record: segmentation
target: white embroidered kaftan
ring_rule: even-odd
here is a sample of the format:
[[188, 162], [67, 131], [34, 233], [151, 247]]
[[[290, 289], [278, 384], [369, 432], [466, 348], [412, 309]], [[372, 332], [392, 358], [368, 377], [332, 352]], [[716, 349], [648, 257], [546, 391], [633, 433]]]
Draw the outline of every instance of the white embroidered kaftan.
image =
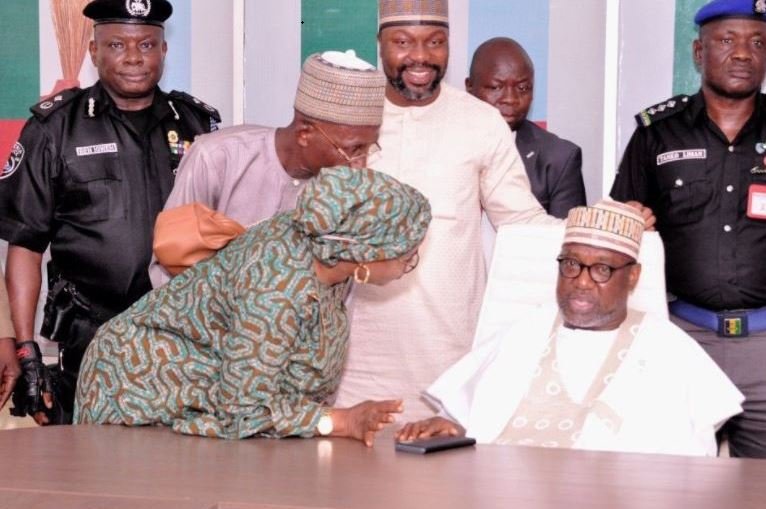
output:
[[[721, 370], [694, 340], [671, 322], [646, 314], [623, 361], [595, 402], [615, 413], [621, 426], [612, 428], [595, 411], [589, 414], [573, 447], [579, 449], [714, 456], [716, 452], [715, 431], [728, 418], [741, 412], [743, 396]], [[468, 434], [481, 443], [493, 443], [500, 437], [528, 390], [548, 343], [548, 337], [557, 312], [555, 306], [536, 310], [463, 358], [442, 375], [427, 391], [451, 418], [466, 428]], [[534, 416], [528, 416], [524, 425], [536, 426]]]
[[439, 96], [433, 103], [422, 107], [399, 107], [386, 100], [379, 143], [382, 149], [379, 157], [370, 161], [371, 166], [417, 188], [430, 200], [434, 216], [421, 249], [418, 269], [399, 280], [382, 287], [355, 285], [351, 303], [352, 322], [349, 354], [336, 405], [344, 408], [367, 399], [405, 398], [405, 420], [431, 416], [434, 412], [420, 397], [421, 392], [440, 374], [470, 349], [486, 280], [481, 241], [481, 214], [484, 209], [494, 225], [517, 222], [553, 222], [531, 193], [528, 179], [514, 142], [514, 136], [495, 108], [443, 83]]

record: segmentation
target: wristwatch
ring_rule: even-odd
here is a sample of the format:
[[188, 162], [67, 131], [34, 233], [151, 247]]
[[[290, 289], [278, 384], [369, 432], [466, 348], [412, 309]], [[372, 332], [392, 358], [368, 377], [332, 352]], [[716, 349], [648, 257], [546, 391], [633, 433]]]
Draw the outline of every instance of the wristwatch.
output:
[[329, 408], [323, 408], [320, 418], [317, 424], [316, 429], [317, 433], [322, 436], [328, 436], [333, 432], [334, 426], [332, 418], [332, 410]]

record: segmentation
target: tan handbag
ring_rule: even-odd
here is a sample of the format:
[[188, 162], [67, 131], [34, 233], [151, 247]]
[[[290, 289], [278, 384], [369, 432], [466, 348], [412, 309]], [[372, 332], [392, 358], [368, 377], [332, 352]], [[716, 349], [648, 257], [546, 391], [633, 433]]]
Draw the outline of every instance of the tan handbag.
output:
[[162, 211], [157, 218], [154, 230], [153, 250], [158, 261], [170, 274], [174, 276], [198, 262], [207, 259], [224, 247], [233, 239], [245, 232], [245, 228], [237, 222], [197, 202]]

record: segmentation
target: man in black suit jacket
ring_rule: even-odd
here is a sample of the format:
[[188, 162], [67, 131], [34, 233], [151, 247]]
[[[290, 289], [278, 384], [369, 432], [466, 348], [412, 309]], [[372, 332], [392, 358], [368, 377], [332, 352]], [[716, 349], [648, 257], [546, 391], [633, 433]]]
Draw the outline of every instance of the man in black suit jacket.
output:
[[526, 52], [515, 40], [508, 38], [495, 38], [482, 43], [474, 53], [470, 69], [470, 75], [465, 81], [466, 91], [497, 108], [516, 135], [516, 144], [531, 184], [532, 192], [550, 215], [565, 218], [570, 208], [586, 204], [586, 199], [581, 170], [582, 158], [580, 147], [541, 128], [526, 119], [533, 99], [534, 75], [534, 65]]

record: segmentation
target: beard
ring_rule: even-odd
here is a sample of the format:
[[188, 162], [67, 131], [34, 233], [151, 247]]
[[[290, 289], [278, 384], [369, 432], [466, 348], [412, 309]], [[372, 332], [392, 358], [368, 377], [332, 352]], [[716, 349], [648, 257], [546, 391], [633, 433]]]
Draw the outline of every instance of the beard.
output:
[[[623, 322], [626, 316], [627, 310], [626, 306], [610, 307], [605, 308], [598, 299], [594, 296], [577, 292], [561, 293], [557, 291], [557, 302], [561, 313], [564, 319], [565, 326], [576, 329], [597, 330], [611, 330]], [[585, 310], [574, 308], [570, 305], [570, 301], [575, 299], [585, 303], [590, 304], [590, 309]]]
[[[406, 99], [412, 101], [418, 101], [430, 98], [436, 91], [445, 75], [444, 69], [440, 66], [433, 64], [422, 64], [417, 66], [402, 65], [396, 69], [396, 73], [393, 77], [389, 77], [388, 81], [396, 91]], [[436, 71], [436, 76], [426, 89], [421, 91], [416, 91], [408, 88], [403, 79], [403, 73], [410, 67], [426, 67]]]

